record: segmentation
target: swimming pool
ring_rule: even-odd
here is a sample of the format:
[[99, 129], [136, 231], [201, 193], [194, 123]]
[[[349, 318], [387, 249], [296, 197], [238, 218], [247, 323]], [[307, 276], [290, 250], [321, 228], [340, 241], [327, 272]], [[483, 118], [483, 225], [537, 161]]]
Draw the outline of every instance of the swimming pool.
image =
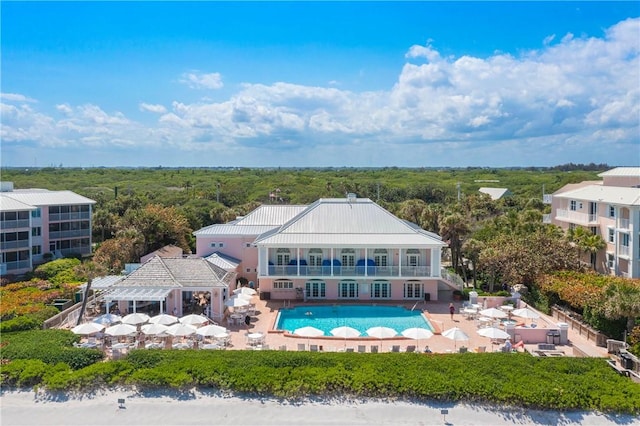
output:
[[321, 305], [317, 306], [304, 306], [279, 310], [276, 329], [292, 332], [296, 329], [307, 326], [311, 326], [323, 330], [326, 336], [331, 336], [330, 330], [337, 327], [346, 326], [354, 328], [361, 332], [361, 336], [366, 336], [366, 330], [372, 327], [382, 326], [394, 329], [399, 335], [405, 329], [415, 327], [427, 328], [433, 332], [433, 328], [422, 314], [421, 310], [412, 311], [401, 306], [357, 305]]

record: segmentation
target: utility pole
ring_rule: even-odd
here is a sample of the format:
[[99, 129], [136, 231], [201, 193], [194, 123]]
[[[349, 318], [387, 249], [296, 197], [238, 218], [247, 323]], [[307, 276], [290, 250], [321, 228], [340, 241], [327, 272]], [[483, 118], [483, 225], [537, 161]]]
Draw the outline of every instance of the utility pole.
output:
[[461, 199], [461, 184], [459, 181], [456, 185], [457, 191], [457, 201], [459, 202]]

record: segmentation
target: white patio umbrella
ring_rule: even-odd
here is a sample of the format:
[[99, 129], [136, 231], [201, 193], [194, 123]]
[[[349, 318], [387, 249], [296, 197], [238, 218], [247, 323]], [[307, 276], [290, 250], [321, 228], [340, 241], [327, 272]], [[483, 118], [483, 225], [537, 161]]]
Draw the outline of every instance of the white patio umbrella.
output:
[[240, 294], [246, 295], [249, 296], [253, 296], [257, 294], [257, 293], [255, 290], [248, 287], [241, 287], [234, 290], [233, 289], [233, 294], [237, 295]]
[[498, 328], [492, 327], [488, 327], [486, 328], [482, 328], [477, 331], [478, 334], [484, 337], [487, 337], [491, 339], [491, 344], [493, 348], [494, 343], [494, 339], [506, 339], [510, 337], [510, 335], [504, 331]]
[[154, 335], [167, 334], [168, 326], [163, 324], [155, 323], [148, 323], [150, 324], [146, 324], [141, 327], [141, 331], [146, 335]]
[[209, 337], [228, 332], [228, 330], [225, 328], [217, 325], [211, 324], [206, 326], [201, 327], [196, 329], [196, 334]]
[[151, 324], [171, 325], [177, 323], [179, 319], [175, 316], [162, 313], [164, 314], [159, 314], [154, 316], [150, 318], [148, 322]]
[[395, 337], [398, 333], [393, 329], [388, 327], [378, 326], [376, 327], [372, 327], [366, 330], [367, 335], [372, 337], [376, 337], [380, 339], [380, 346], [382, 351], [382, 339], [387, 338]]
[[485, 309], [480, 311], [479, 314], [482, 316], [493, 318], [506, 318], [508, 314], [501, 310], [494, 308], [488, 308], [490, 309]]
[[459, 328], [458, 327], [454, 327], [443, 332], [442, 335], [444, 337], [454, 341], [454, 350], [456, 347], [456, 342], [459, 341], [465, 341], [469, 340], [469, 336], [463, 331]]
[[89, 322], [87, 323], [83, 323], [72, 328], [71, 330], [74, 334], [83, 335], [89, 335], [97, 333], [105, 329], [105, 325], [94, 322]]
[[137, 330], [135, 326], [128, 324], [119, 324], [111, 326], [105, 329], [105, 334], [112, 336], [125, 336], [130, 335], [136, 333]]
[[236, 296], [230, 298], [225, 301], [225, 306], [230, 307], [244, 307], [249, 305], [250, 301], [244, 298]]
[[196, 327], [206, 323], [210, 320], [206, 317], [202, 315], [194, 314], [190, 314], [180, 318], [179, 321], [182, 324], [188, 325]]
[[177, 323], [168, 327], [166, 333], [171, 335], [175, 337], [181, 337], [188, 336], [192, 335], [196, 333], [197, 329], [193, 326], [181, 323]]
[[316, 337], [323, 336], [325, 332], [321, 330], [311, 326], [305, 326], [294, 330], [294, 334], [308, 338], [308, 340], [307, 344], [311, 343], [310, 342], [310, 338], [312, 337]]
[[92, 321], [99, 324], [108, 325], [118, 323], [122, 320], [121, 316], [114, 314], [108, 313], [99, 316]]
[[416, 340], [418, 348], [420, 347], [420, 339], [428, 339], [433, 336], [433, 332], [428, 329], [420, 327], [414, 327], [406, 329], [401, 332], [402, 336], [412, 339]]
[[337, 327], [331, 330], [330, 329], [330, 334], [334, 336], [344, 338], [344, 344], [346, 348], [346, 338], [352, 338], [357, 337], [361, 335], [361, 332], [358, 330], [348, 326], [340, 326], [342, 327]]
[[127, 315], [122, 318], [122, 323], [125, 324], [136, 325], [140, 325], [145, 323], [149, 321], [150, 318], [149, 315], [142, 313], [133, 313]]

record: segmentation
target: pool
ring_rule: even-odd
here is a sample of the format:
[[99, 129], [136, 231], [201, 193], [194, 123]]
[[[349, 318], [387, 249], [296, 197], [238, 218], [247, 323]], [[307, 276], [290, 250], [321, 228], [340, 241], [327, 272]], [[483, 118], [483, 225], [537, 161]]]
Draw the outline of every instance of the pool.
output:
[[330, 331], [335, 327], [348, 326], [360, 331], [362, 336], [366, 336], [366, 330], [372, 327], [382, 326], [394, 329], [399, 335], [403, 330], [414, 327], [426, 328], [433, 331], [433, 327], [423, 315], [421, 310], [412, 311], [401, 306], [355, 305], [321, 305], [317, 306], [304, 306], [280, 310], [276, 324], [276, 329], [292, 332], [296, 329], [307, 326], [311, 326], [323, 330], [326, 336], [331, 336]]

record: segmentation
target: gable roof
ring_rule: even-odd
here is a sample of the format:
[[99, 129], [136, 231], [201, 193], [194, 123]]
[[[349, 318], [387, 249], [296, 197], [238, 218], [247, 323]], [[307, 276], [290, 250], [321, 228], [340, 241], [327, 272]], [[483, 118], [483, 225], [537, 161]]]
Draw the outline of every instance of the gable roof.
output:
[[507, 188], [482, 187], [480, 189], [479, 187], [479, 192], [486, 194], [490, 196], [493, 201], [497, 200], [505, 196], [511, 195], [511, 191]]
[[224, 254], [220, 252], [216, 252], [204, 258], [207, 260], [207, 261], [223, 269], [228, 271], [232, 271], [236, 269], [241, 262], [240, 260]]
[[97, 202], [88, 198], [67, 190], [63, 191], [51, 191], [44, 189], [28, 189], [26, 190], [16, 190], [3, 193], [3, 197], [8, 197], [26, 204], [34, 206], [63, 205], [94, 204]]
[[37, 207], [30, 205], [10, 197], [4, 194], [0, 194], [0, 211], [6, 212], [19, 211], [32, 210], [36, 210]]
[[620, 177], [640, 177], [640, 167], [618, 167], [598, 174], [599, 177], [613, 177], [611, 176]]
[[242, 235], [247, 236], [257, 236], [284, 224], [293, 217], [302, 211], [308, 206], [298, 205], [261, 205], [247, 215], [225, 224], [216, 224], [205, 227], [193, 232], [196, 237], [201, 236], [238, 236]]
[[227, 287], [235, 278], [235, 273], [226, 271], [202, 258], [162, 258], [156, 255], [112, 287], [133, 287], [166, 288], [205, 287]]
[[181, 257], [183, 254], [183, 249], [179, 247], [172, 244], [168, 244], [161, 248], [141, 257], [140, 260], [141, 263], [144, 263], [151, 258], [155, 256], [164, 257]]
[[408, 224], [369, 199], [365, 198], [351, 200], [340, 198], [338, 199], [321, 199], [310, 205], [306, 209], [278, 228], [259, 236], [256, 240], [256, 245], [278, 245], [319, 246], [323, 245], [382, 246], [414, 247], [422, 245], [441, 246], [445, 245], [438, 236]]
[[554, 197], [589, 201], [612, 204], [615, 205], [640, 206], [640, 189], [628, 187], [620, 187], [597, 185], [588, 185], [564, 192], [552, 194]]

